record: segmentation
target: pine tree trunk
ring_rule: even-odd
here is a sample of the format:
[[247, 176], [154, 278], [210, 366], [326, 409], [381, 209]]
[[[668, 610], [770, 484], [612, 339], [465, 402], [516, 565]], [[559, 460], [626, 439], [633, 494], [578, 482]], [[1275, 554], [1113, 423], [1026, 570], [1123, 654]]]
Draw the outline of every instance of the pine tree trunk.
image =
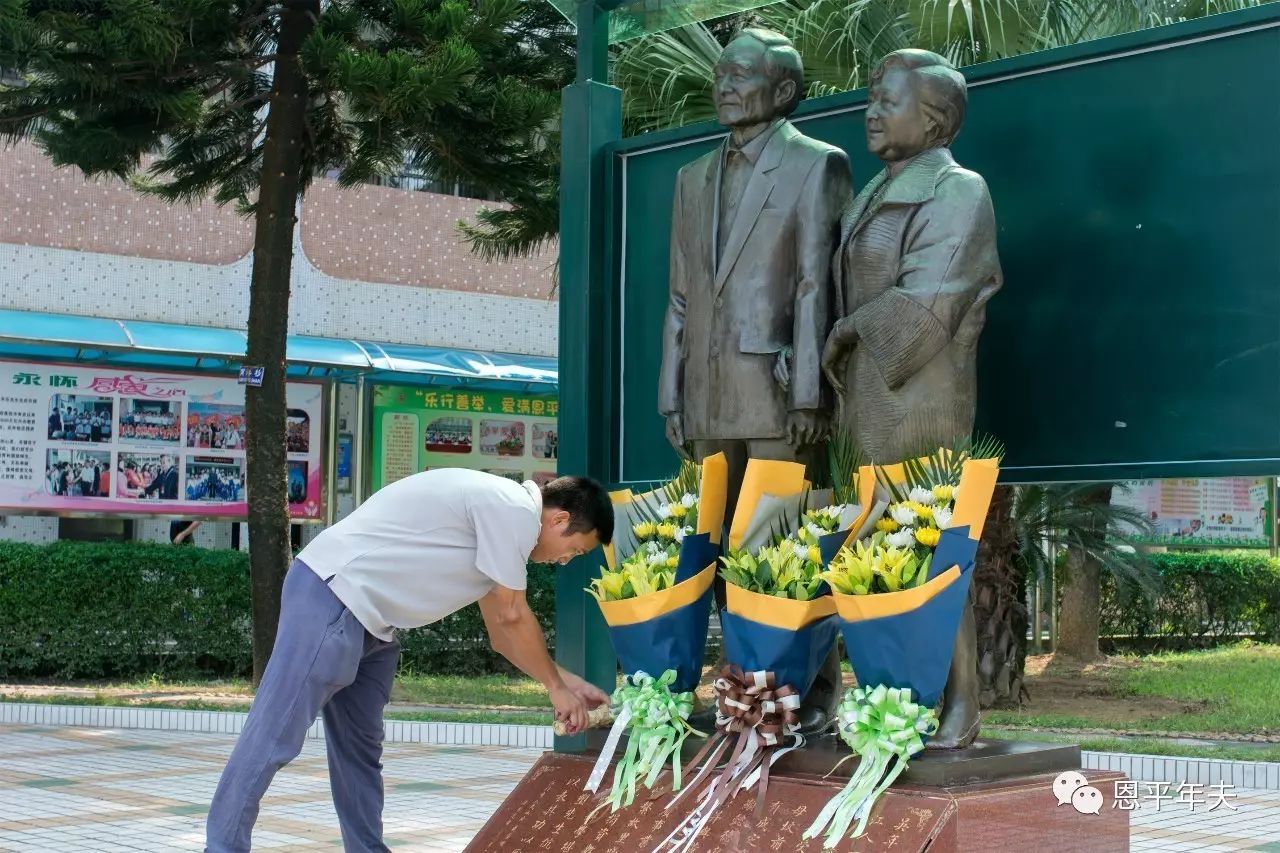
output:
[[[1101, 657], [1099, 645], [1101, 564], [1079, 548], [1069, 547], [1066, 553], [1056, 652], [1083, 662], [1095, 661]], [[1081, 504], [1110, 504], [1112, 485], [1106, 484], [1080, 498]], [[1091, 547], [1103, 544], [1106, 530], [1093, 531]]]
[[974, 608], [977, 625], [978, 669], [981, 708], [1019, 706], [1025, 691], [1023, 681], [1027, 651], [1026, 573], [1020, 559], [1013, 514], [1015, 495], [1014, 486], [998, 486], [994, 492], [986, 521], [974, 571]]
[[249, 311], [246, 365], [264, 367], [262, 387], [246, 387], [248, 509], [250, 540], [254, 685], [260, 682], [274, 644], [283, 579], [291, 559], [287, 497], [285, 363], [296, 204], [302, 184], [301, 170], [305, 113], [309, 94], [299, 58], [300, 47], [318, 23], [319, 0], [295, 0], [284, 5], [263, 152], [263, 164], [257, 210]]

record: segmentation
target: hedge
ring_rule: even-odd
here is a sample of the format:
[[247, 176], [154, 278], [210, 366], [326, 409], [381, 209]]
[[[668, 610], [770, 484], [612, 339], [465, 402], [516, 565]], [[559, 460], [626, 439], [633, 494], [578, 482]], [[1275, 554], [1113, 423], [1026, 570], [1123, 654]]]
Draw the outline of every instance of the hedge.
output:
[[[62, 541], [45, 545], [0, 542], [0, 678], [55, 677], [65, 679], [135, 678], [161, 674], [168, 677], [245, 676], [251, 673], [250, 604], [247, 555], [241, 552], [145, 543], [85, 543]], [[468, 674], [511, 671], [508, 664], [490, 650], [478, 608], [473, 605], [430, 627], [401, 632], [402, 666], [417, 672]], [[550, 632], [554, 605], [553, 570], [540, 567], [529, 570], [529, 598], [545, 629]]]
[[1280, 561], [1270, 559], [1264, 552], [1239, 551], [1231, 552], [1174, 552], [1150, 554], [1149, 558], [1163, 585], [1154, 601], [1129, 586], [1118, 586], [1109, 575], [1103, 578], [1100, 635], [1110, 638], [1112, 647], [1150, 650], [1206, 647], [1231, 641], [1243, 635], [1274, 641], [1280, 640]]
[[[136, 678], [159, 674], [170, 677], [247, 676], [251, 670], [248, 562], [243, 552], [142, 543], [94, 543], [58, 542], [47, 545], [0, 543], [0, 678], [56, 677], [66, 679]], [[1163, 592], [1153, 601], [1104, 577], [1100, 631], [1113, 648], [1156, 649], [1202, 647], [1248, 635], [1280, 642], [1280, 564], [1257, 552], [1186, 552], [1151, 554], [1151, 562], [1163, 580]], [[477, 606], [471, 606], [432, 626], [401, 632], [402, 667], [410, 672], [464, 675], [512, 671], [509, 665], [490, 649]], [[554, 607], [554, 569], [530, 567], [528, 596], [550, 640]]]

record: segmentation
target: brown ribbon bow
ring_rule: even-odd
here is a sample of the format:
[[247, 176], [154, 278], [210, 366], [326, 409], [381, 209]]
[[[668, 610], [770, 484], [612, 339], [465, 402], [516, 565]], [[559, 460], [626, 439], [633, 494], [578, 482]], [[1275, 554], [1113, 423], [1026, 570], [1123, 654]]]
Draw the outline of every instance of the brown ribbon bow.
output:
[[[713, 779], [704, 808], [715, 808], [736, 794], [743, 781], [759, 768], [761, 776], [757, 787], [756, 820], [764, 815], [772, 753], [795, 729], [800, 698], [798, 691], [791, 685], [777, 686], [774, 673], [770, 671], [744, 672], [739, 666], [729, 665], [724, 667], [715, 682], [717, 713], [717, 731], [689, 764], [689, 768], [704, 767], [691, 783], [690, 788], [698, 788], [705, 777]], [[730, 743], [734, 745], [728, 762], [719, 777], [708, 777], [705, 770], [715, 765]], [[759, 748], [747, 766], [738, 769], [739, 760], [744, 750], [752, 740]]]

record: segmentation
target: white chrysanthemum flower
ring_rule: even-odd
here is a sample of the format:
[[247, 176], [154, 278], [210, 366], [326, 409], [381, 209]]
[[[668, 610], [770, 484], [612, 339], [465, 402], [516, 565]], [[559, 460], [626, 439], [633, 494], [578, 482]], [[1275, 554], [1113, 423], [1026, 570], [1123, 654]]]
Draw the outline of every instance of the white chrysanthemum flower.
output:
[[675, 530], [675, 534], [674, 538], [677, 543], [682, 543], [686, 535], [687, 528], [680, 527]]
[[805, 529], [816, 539], [826, 535], [828, 531], [816, 524], [811, 522], [805, 525]]
[[900, 525], [906, 527], [914, 524], [917, 517], [915, 511], [903, 504], [898, 504], [891, 507], [890, 512], [891, 517]]
[[808, 546], [802, 543], [793, 543], [794, 554], [801, 559], [807, 558], [808, 550]]
[[697, 501], [697, 496], [690, 493], [685, 493], [681, 499], [681, 503], [687, 508], [692, 508]]
[[934, 510], [934, 518], [938, 528], [943, 529], [947, 528], [951, 522], [953, 514], [953, 510], [948, 507], [939, 507]]
[[843, 504], [835, 504], [824, 508], [822, 511], [828, 518], [839, 519], [847, 506]]
[[927, 506], [931, 506], [936, 503], [936, 498], [931, 490], [916, 486], [911, 489], [909, 495], [910, 500]]
[[647, 560], [649, 564], [654, 565], [665, 563], [667, 556], [664, 550], [658, 552], [649, 554]]
[[658, 514], [663, 519], [668, 519], [672, 517], [671, 510], [671, 505], [668, 503], [664, 503], [658, 506]]
[[651, 555], [663, 552], [663, 548], [656, 540], [650, 540], [645, 546], [650, 554]]
[[887, 536], [885, 541], [889, 546], [900, 548], [911, 547], [915, 542], [914, 536], [915, 532], [913, 528], [905, 527], [904, 528]]

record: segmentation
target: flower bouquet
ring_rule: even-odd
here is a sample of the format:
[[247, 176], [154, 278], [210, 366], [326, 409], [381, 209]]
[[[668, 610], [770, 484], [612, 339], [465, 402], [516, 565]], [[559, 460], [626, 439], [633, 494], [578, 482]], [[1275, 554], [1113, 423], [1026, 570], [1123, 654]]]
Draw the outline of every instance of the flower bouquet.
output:
[[626, 750], [614, 769], [612, 786], [604, 803], [614, 810], [632, 804], [639, 783], [651, 789], [670, 763], [674, 789], [680, 789], [680, 748], [692, 730], [686, 721], [693, 708], [693, 692], [700, 678], [725, 509], [727, 465], [722, 453], [705, 459], [701, 466], [687, 465], [676, 480], [641, 496], [628, 491], [613, 494], [620, 535], [614, 545], [606, 549], [606, 566], [587, 591], [597, 599], [625, 677], [611, 698], [615, 721], [585, 788], [596, 793], [625, 733], [628, 737]]
[[839, 716], [841, 736], [860, 759], [858, 770], [806, 831], [806, 839], [826, 832], [826, 848], [834, 847], [856, 821], [853, 837], [861, 836], [877, 798], [894, 782], [937, 725], [935, 709], [946, 685], [957, 629], [967, 599], [977, 546], [998, 473], [999, 444], [984, 441], [976, 448], [967, 442], [957, 447], [875, 470], [875, 491], [890, 501], [871, 531], [837, 553], [821, 577], [830, 585], [848, 655], [860, 687], [846, 694]]
[[[677, 851], [689, 849], [719, 807], [739, 790], [757, 789], [757, 817], [763, 812], [771, 765], [781, 756], [805, 743], [797, 731], [796, 712], [838, 633], [834, 603], [821, 576], [824, 552], [833, 553], [849, 536], [854, 524], [864, 513], [858, 505], [816, 505], [830, 497], [809, 490], [801, 463], [749, 460], [731, 529], [729, 554], [721, 558], [721, 573], [726, 581], [726, 605], [720, 614], [727, 664], [716, 680], [716, 730], [690, 766], [697, 768], [688, 786], [667, 807], [698, 796], [696, 807], [662, 846]], [[712, 772], [728, 754], [728, 761], [719, 773]]]

